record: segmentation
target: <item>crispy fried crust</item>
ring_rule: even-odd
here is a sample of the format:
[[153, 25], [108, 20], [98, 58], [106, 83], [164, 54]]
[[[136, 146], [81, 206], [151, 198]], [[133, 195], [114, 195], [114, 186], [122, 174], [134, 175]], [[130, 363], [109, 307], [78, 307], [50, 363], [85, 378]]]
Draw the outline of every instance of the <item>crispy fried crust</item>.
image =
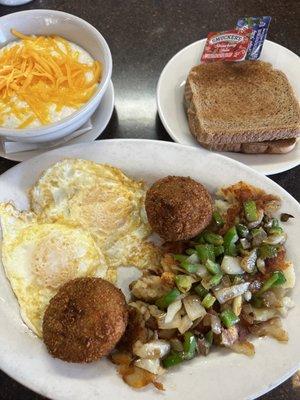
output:
[[148, 337], [148, 333], [143, 316], [139, 310], [131, 306], [129, 306], [128, 320], [128, 324], [125, 333], [118, 344], [116, 348], [127, 351], [132, 352], [132, 347], [136, 341], [140, 340], [143, 344], [147, 341]]
[[99, 278], [78, 278], [68, 282], [60, 288], [58, 292], [51, 300], [45, 312], [43, 323], [43, 336], [45, 344], [50, 354], [55, 357], [70, 362], [90, 362], [95, 361], [109, 353], [115, 346], [123, 334], [127, 325], [128, 313], [126, 302], [123, 293], [109, 282]]
[[203, 185], [188, 177], [169, 176], [159, 180], [147, 191], [145, 205], [149, 222], [154, 231], [158, 233], [164, 239], [170, 241], [186, 240], [195, 236], [203, 230], [210, 222], [212, 215], [212, 200], [210, 195]]

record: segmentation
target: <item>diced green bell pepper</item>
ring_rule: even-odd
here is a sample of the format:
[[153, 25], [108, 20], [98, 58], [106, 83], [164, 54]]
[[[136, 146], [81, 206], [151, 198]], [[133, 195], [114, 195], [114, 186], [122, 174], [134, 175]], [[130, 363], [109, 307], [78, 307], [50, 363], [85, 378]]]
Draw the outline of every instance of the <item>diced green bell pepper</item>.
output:
[[214, 246], [211, 244], [198, 244], [200, 245], [196, 245], [196, 248], [198, 256], [201, 262], [204, 263], [209, 259], [213, 261], [215, 261], [215, 259]]
[[204, 298], [202, 301], [202, 303], [203, 307], [207, 309], [212, 307], [214, 303], [216, 300], [216, 299], [213, 295], [212, 296], [209, 292]]
[[175, 366], [181, 363], [185, 360], [183, 352], [172, 352], [163, 359], [162, 362], [163, 367], [167, 369], [171, 367]]
[[208, 294], [208, 290], [203, 287], [201, 283], [200, 283], [194, 287], [194, 290], [198, 296], [202, 299]]
[[196, 354], [197, 344], [196, 338], [193, 334], [192, 332], [185, 332], [184, 335], [183, 349], [184, 357], [187, 360], [194, 358], [195, 354]]
[[236, 225], [236, 229], [239, 236], [243, 238], [247, 237], [249, 233], [249, 228], [248, 230], [247, 226], [244, 225], [240, 223]]
[[208, 259], [205, 264], [205, 266], [210, 273], [214, 275], [217, 274], [221, 273], [220, 265], [217, 263], [209, 259]]
[[181, 293], [180, 292], [177, 288], [173, 288], [172, 290], [167, 293], [163, 296], [156, 300], [156, 306], [161, 309], [165, 309], [180, 296]]
[[224, 221], [221, 215], [218, 211], [214, 211], [212, 215], [214, 221], [217, 227], [222, 227], [224, 225]]
[[220, 318], [222, 322], [226, 328], [229, 328], [239, 322], [239, 317], [230, 309], [226, 309], [220, 314]]
[[258, 213], [256, 204], [254, 200], [248, 200], [243, 203], [244, 208], [245, 216], [248, 222], [253, 222], [258, 220]]
[[222, 236], [212, 232], [204, 232], [203, 235], [206, 242], [210, 244], [217, 245], [221, 245], [223, 244], [224, 240]]
[[239, 239], [235, 225], [234, 227], [232, 227], [225, 233], [224, 240], [224, 251], [225, 255], [234, 256], [236, 256], [237, 252], [236, 247], [236, 243]]

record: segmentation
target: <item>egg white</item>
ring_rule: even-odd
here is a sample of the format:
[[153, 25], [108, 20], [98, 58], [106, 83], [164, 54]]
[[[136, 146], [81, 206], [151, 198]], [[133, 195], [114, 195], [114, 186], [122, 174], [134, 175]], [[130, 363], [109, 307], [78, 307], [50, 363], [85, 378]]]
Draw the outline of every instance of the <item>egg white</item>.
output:
[[157, 258], [157, 249], [145, 242], [151, 231], [144, 208], [145, 188], [143, 183], [130, 179], [117, 168], [104, 164], [98, 164], [91, 161], [79, 159], [66, 159], [58, 162], [46, 170], [29, 193], [32, 210], [45, 221], [62, 223], [73, 226], [80, 226], [90, 232], [103, 252], [110, 267], [115, 268], [121, 265], [134, 265], [138, 267], [144, 267]]
[[89, 276], [106, 277], [107, 265], [103, 255], [89, 232], [79, 227], [72, 227], [57, 223], [47, 223], [39, 222], [35, 214], [27, 211], [20, 212], [11, 203], [1, 203], [0, 208], [0, 215], [2, 231], [2, 260], [6, 275], [19, 302], [21, 315], [24, 321], [38, 336], [42, 336], [42, 321], [45, 310], [50, 300], [57, 292], [59, 287], [66, 282], [77, 277]]

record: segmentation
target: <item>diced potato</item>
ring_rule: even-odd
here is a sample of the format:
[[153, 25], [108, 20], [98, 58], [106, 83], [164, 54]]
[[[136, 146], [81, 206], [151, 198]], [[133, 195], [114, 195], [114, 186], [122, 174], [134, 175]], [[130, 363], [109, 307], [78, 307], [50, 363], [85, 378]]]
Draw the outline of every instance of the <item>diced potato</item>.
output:
[[155, 381], [156, 377], [155, 375], [143, 369], [139, 368], [135, 366], [122, 366], [119, 370], [120, 373], [124, 381], [130, 386], [138, 389], [146, 386], [151, 383]]
[[286, 281], [282, 286], [282, 288], [289, 289], [293, 288], [295, 285], [295, 274], [294, 267], [292, 262], [287, 263], [289, 264], [288, 267], [283, 270], [282, 271], [286, 279]]
[[113, 353], [112, 353], [110, 357], [111, 360], [114, 364], [119, 365], [128, 365], [131, 363], [132, 359], [132, 355], [126, 352], [123, 352], [117, 351]]
[[233, 310], [234, 312], [238, 317], [241, 313], [242, 308], [242, 304], [243, 298], [242, 300], [242, 295], [235, 297], [233, 301]]
[[260, 322], [264, 322], [269, 320], [277, 316], [278, 314], [277, 310], [276, 309], [266, 308], [258, 308], [252, 307], [252, 311], [254, 315], [254, 321]]
[[288, 340], [288, 335], [286, 331], [282, 328], [281, 320], [278, 318], [274, 318], [268, 321], [264, 322], [263, 322], [257, 325], [253, 325], [249, 328], [251, 332], [252, 333], [257, 336], [267, 336], [272, 337], [278, 340], [279, 341], [287, 342]]
[[245, 356], [253, 357], [255, 354], [255, 348], [253, 344], [247, 341], [242, 342], [238, 342], [238, 341], [229, 347], [236, 353], [247, 355]]

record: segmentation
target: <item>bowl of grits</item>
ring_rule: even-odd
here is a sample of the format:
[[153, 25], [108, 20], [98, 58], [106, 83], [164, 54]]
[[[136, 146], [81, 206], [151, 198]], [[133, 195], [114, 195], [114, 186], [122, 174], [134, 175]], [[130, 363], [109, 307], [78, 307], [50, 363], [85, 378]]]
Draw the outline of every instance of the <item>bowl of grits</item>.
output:
[[99, 105], [111, 78], [112, 68], [112, 60], [110, 50], [103, 36], [91, 25], [85, 21], [73, 15], [58, 11], [50, 10], [29, 10], [11, 14], [0, 18], [0, 139], [33, 143], [51, 142], [66, 136], [72, 133], [86, 123]]

